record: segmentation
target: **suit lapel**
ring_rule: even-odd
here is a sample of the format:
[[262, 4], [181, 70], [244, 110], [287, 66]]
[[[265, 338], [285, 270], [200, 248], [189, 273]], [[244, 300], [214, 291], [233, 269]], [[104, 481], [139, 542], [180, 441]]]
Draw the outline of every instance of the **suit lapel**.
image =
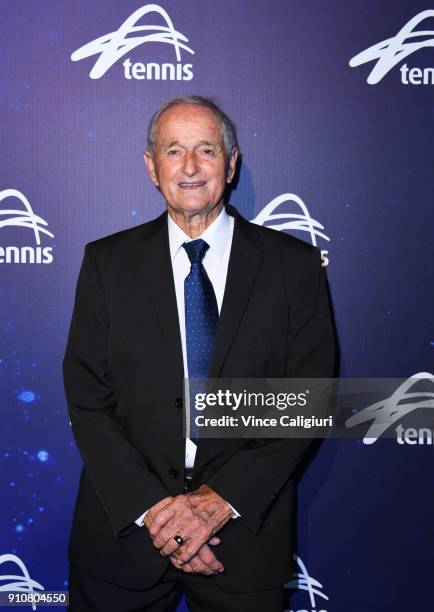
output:
[[210, 368], [209, 378], [218, 378], [234, 339], [246, 307], [262, 261], [262, 253], [254, 244], [254, 239], [249, 231], [249, 224], [233, 207], [227, 204], [226, 211], [234, 217], [234, 230], [226, 281], [213, 355]]
[[175, 289], [172, 266], [170, 255], [167, 220], [167, 212], [155, 219], [155, 229], [144, 243], [142, 260], [144, 265], [143, 276], [148, 282], [148, 288], [160, 324], [162, 335], [172, 362], [177, 380], [180, 385], [184, 377], [181, 339]]

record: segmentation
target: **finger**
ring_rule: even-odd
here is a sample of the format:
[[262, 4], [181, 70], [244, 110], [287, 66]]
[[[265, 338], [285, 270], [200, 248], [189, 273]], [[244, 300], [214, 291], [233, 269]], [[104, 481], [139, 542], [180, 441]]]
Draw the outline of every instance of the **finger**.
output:
[[149, 532], [152, 538], [155, 538], [163, 527], [175, 516], [176, 510], [173, 506], [173, 503], [171, 503], [166, 506], [157, 512], [153, 517], [152, 523], [149, 529]]
[[162, 556], [170, 556], [175, 555], [179, 560], [179, 554], [180, 546], [174, 539], [172, 535], [166, 542], [164, 542], [162, 546], [160, 546], [154, 543], [155, 548], [157, 548]]
[[217, 558], [214, 553], [209, 546], [205, 545], [198, 551], [197, 556], [201, 557], [200, 558], [202, 562], [203, 562], [211, 569], [215, 572], [220, 572], [224, 570], [224, 566]]
[[[174, 522], [173, 520], [166, 527], [161, 530], [158, 536], [154, 539], [153, 543], [155, 547], [160, 548], [160, 553], [164, 556], [169, 556], [175, 553], [186, 541], [185, 530], [182, 526], [175, 529]], [[181, 545], [178, 541], [178, 536], [181, 536]]]
[[169, 558], [172, 564], [179, 569], [182, 569], [181, 565], [176, 557], [172, 555], [170, 558]]
[[153, 540], [153, 543], [156, 548], [162, 549], [167, 543], [167, 545], [171, 544], [173, 550], [176, 550], [176, 545], [173, 549], [173, 543], [177, 544], [173, 539], [176, 534], [179, 533], [185, 542], [189, 541], [200, 529], [207, 528], [203, 521], [200, 517], [192, 517], [187, 513], [181, 512], [178, 513], [162, 527], [156, 536]]
[[149, 530], [155, 516], [158, 511], [162, 509], [173, 501], [173, 497], [167, 497], [162, 500], [149, 509], [144, 519], [144, 524]]
[[217, 558], [211, 549], [206, 545], [205, 545], [198, 551], [198, 555], [202, 562], [206, 564], [213, 572], [220, 573], [224, 570], [224, 566]]
[[151, 537], [153, 537], [161, 528], [164, 525], [176, 515], [180, 517], [183, 515], [188, 516], [191, 520], [192, 513], [190, 504], [185, 495], [179, 495], [175, 497], [167, 497], [162, 500], [152, 508], [153, 512], [153, 516], [152, 525], [154, 525], [154, 530], [150, 529]]
[[[164, 526], [153, 540], [153, 545], [160, 550], [165, 549], [166, 554], [170, 550], [170, 554], [175, 551], [186, 542], [190, 539], [191, 526], [180, 523], [175, 519], [170, 521]], [[179, 545], [174, 538], [177, 534], [182, 536], [183, 544]]]
[[199, 556], [195, 555], [188, 564], [192, 567], [194, 573], [198, 573], [202, 574], [209, 575], [213, 574], [214, 572], [208, 565], [201, 560]]
[[174, 553], [180, 562], [183, 563], [189, 562], [193, 556], [195, 556], [198, 551], [209, 539], [211, 534], [210, 534], [208, 529], [205, 525], [204, 527], [195, 532], [191, 539], [189, 540], [183, 545]]
[[[163, 528], [169, 526], [171, 522], [176, 522], [178, 527], [183, 523], [188, 523], [192, 521], [192, 513], [189, 505], [184, 496], [180, 495], [167, 503], [158, 510], [152, 517], [152, 523], [149, 532], [153, 539], [158, 536]], [[170, 534], [165, 533], [165, 541], [167, 541], [170, 536]], [[173, 523], [169, 528], [173, 530]], [[201, 523], [196, 518], [196, 523]], [[160, 548], [161, 543], [159, 545]]]
[[174, 539], [175, 534], [179, 534], [183, 537], [184, 541], [187, 537], [184, 533], [187, 531], [177, 514], [166, 523], [166, 524], [161, 527], [159, 531], [153, 539], [153, 544], [155, 547], [160, 549], [170, 542], [177, 545], [174, 548], [175, 550], [178, 545]]
[[208, 541], [208, 545], [209, 544], [213, 546], [219, 545], [221, 542], [220, 538], [214, 536]]
[[164, 546], [160, 548], [160, 554], [163, 556], [170, 556], [174, 554], [180, 547], [180, 545], [175, 539], [173, 535], [164, 545]]

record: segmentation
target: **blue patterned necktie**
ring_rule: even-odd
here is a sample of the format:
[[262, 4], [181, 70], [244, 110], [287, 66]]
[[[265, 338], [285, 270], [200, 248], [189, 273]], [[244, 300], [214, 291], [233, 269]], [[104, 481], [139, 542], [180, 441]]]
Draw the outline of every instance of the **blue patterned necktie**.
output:
[[[213, 287], [202, 262], [209, 245], [201, 238], [182, 244], [186, 251], [191, 264], [190, 272], [184, 282], [185, 318], [188, 379], [207, 379], [209, 372], [219, 318], [217, 302]], [[203, 392], [203, 385], [199, 383], [200, 389], [194, 383], [194, 393], [189, 394], [192, 401], [195, 392]], [[192, 427], [192, 440], [197, 443], [198, 430]], [[192, 384], [189, 389], [192, 391]]]

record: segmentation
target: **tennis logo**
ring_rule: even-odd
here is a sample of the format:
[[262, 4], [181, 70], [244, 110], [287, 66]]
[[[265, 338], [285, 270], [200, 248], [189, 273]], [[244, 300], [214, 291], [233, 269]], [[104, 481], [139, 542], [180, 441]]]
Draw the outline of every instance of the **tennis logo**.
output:
[[[37, 264], [50, 264], [53, 260], [52, 247], [48, 246], [43, 247], [41, 244], [41, 234], [45, 234], [51, 238], [55, 237], [47, 228], [47, 222], [41, 217], [34, 213], [29, 201], [24, 194], [15, 189], [6, 189], [0, 192], [0, 205], [5, 201], [18, 200], [24, 209], [6, 208], [4, 209], [0, 208], [0, 248], [0, 264], [20, 264], [24, 263]], [[26, 245], [21, 246], [13, 245], [4, 246], [1, 244], [5, 240], [8, 233], [7, 229], [12, 227], [23, 228], [26, 230], [23, 234], [23, 239], [33, 234], [35, 245], [28, 246]]]
[[324, 600], [328, 601], [329, 597], [323, 592], [323, 585], [316, 579], [310, 576], [304, 563], [296, 554], [293, 554], [293, 558], [299, 568], [299, 572], [294, 571], [293, 573], [294, 579], [285, 584], [285, 588], [290, 589], [296, 589], [302, 591], [306, 591], [309, 597], [310, 609], [295, 610], [291, 609], [284, 611], [286, 612], [327, 612], [324, 608], [318, 609], [316, 602], [316, 598], [321, 598]]
[[[280, 231], [288, 230], [295, 233], [300, 232], [307, 233], [313, 246], [317, 246], [317, 237], [325, 241], [330, 241], [330, 239], [324, 232], [324, 226], [319, 222], [311, 217], [306, 205], [300, 197], [295, 194], [289, 193], [278, 196], [268, 203], [251, 222], [260, 225], [265, 226]], [[321, 250], [322, 265], [327, 266], [329, 262], [328, 254], [328, 250]], [[296, 212], [293, 211], [295, 205]]]
[[[354, 56], [349, 62], [350, 67], [356, 67], [377, 60], [367, 78], [367, 83], [371, 85], [378, 84], [389, 71], [406, 58], [412, 54], [423, 49], [434, 47], [434, 30], [420, 29], [414, 29], [427, 19], [434, 20], [434, 10], [425, 10], [414, 17], [394, 36], [375, 44]], [[401, 83], [405, 85], [434, 85], [434, 67], [408, 67], [407, 62], [400, 67]]]
[[[136, 48], [147, 43], [160, 43], [173, 47], [177, 63], [164, 63], [152, 61], [147, 63], [137, 62], [133, 63], [129, 58], [123, 60], [124, 78], [128, 80], [189, 80], [193, 78], [192, 63], [182, 63], [181, 51], [194, 55], [194, 51], [187, 45], [189, 39], [184, 35], [176, 30], [170, 17], [164, 9], [155, 4], [148, 4], [138, 9], [122, 23], [118, 30], [105, 34], [86, 44], [72, 53], [71, 60], [75, 62], [94, 56], [98, 57], [89, 74], [90, 79], [99, 79], [120, 59]], [[136, 24], [141, 18], [154, 12], [161, 17], [165, 25]]]
[[[346, 427], [350, 428], [365, 423], [369, 423], [369, 427], [363, 439], [364, 444], [369, 445], [374, 443], [391, 427], [408, 415], [418, 410], [430, 410], [434, 408], [434, 375], [428, 372], [419, 372], [409, 377], [389, 396], [364, 408], [350, 417], [346, 422]], [[405, 444], [434, 445], [434, 430], [427, 427], [418, 428], [414, 427], [405, 428], [399, 423], [395, 428], [397, 443], [401, 445]]]
[[[44, 587], [38, 582], [30, 577], [29, 571], [23, 561], [17, 556], [13, 554], [4, 554], [0, 556], [0, 565], [7, 564], [9, 571], [2, 575], [0, 575], [0, 591], [15, 591], [25, 593], [32, 593], [36, 590], [44, 590]], [[17, 566], [21, 573], [19, 574], [10, 574], [10, 564]], [[32, 609], [36, 611], [37, 607], [33, 602]]]

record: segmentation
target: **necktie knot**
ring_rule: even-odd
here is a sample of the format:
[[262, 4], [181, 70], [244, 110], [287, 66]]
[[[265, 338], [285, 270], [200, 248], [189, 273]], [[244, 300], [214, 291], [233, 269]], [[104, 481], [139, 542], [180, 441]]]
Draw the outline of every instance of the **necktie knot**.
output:
[[187, 242], [182, 245], [187, 253], [191, 264], [201, 263], [210, 245], [201, 238], [188, 242]]

